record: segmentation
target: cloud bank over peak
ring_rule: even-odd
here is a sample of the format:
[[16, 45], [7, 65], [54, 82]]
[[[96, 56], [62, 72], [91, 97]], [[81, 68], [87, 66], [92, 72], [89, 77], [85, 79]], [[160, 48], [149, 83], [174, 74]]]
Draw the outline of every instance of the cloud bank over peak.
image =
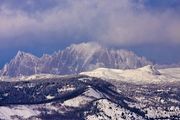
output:
[[[177, 10], [172, 9], [172, 7], [167, 7], [163, 11], [158, 9], [153, 11], [145, 4], [147, 0], [144, 1], [140, 0], [136, 0], [136, 2], [129, 0], [114, 0], [113, 2], [109, 0], [105, 0], [101, 1], [97, 0], [53, 0], [21, 0], [21, 2], [18, 0], [9, 1], [1, 0], [0, 11], [0, 41], [5, 44], [14, 41], [22, 44], [31, 43], [33, 39], [36, 43], [60, 43], [68, 39], [70, 43], [76, 42], [84, 40], [89, 41], [96, 41], [107, 44], [116, 45], [127, 46], [131, 46], [140, 44], [155, 43], [171, 43], [180, 44], [180, 17], [178, 14]], [[51, 39], [52, 37], [57, 39]]]

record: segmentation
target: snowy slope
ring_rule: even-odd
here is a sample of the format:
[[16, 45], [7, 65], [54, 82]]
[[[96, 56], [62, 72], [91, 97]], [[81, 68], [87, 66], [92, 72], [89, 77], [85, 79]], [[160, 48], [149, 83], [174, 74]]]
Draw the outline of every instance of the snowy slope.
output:
[[140, 83], [152, 83], [167, 82], [180, 81], [180, 68], [176, 68], [162, 69], [158, 70], [153, 67], [154, 66], [149, 65], [141, 68], [135, 69], [124, 70], [118, 69], [117, 69], [99, 68], [95, 70], [88, 72], [83, 72], [79, 74], [83, 75], [87, 75], [89, 76], [96, 77], [106, 79], [113, 79], [127, 82]]
[[[55, 78], [35, 79], [32, 77], [35, 80], [23, 81], [16, 81], [10, 82], [4, 81], [0, 81], [0, 119], [11, 120], [13, 119], [18, 120], [58, 120], [56, 119], [69, 120], [73, 119], [76, 120], [116, 120], [130, 120], [163, 119], [180, 119], [180, 99], [179, 95], [180, 91], [179, 86], [180, 86], [180, 82], [169, 83], [161, 84], [133, 84], [124, 82], [116, 81], [106, 82], [108, 81], [97, 78], [79, 75], [73, 75], [75, 76], [70, 76]], [[149, 67], [141, 68], [136, 71], [144, 71], [152, 75], [159, 75], [159, 72], [150, 66]]]
[[159, 71], [163, 74], [167, 76], [171, 77], [175, 79], [179, 79], [180, 81], [180, 68], [169, 68], [165, 69], [160, 69]]
[[63, 103], [63, 105], [71, 107], [77, 107], [87, 104], [92, 101], [96, 99], [104, 98], [103, 97], [103, 95], [99, 92], [91, 88], [87, 88], [89, 89], [81, 95], [69, 100], [68, 100]]
[[136, 119], [141, 120], [145, 120], [142, 117], [137, 115], [137, 114], [130, 112], [130, 111], [118, 106], [117, 104], [113, 103], [110, 101], [106, 99], [102, 99], [95, 102], [95, 105], [96, 103], [98, 110], [99, 108], [99, 112], [95, 114], [91, 115], [89, 115], [85, 118], [88, 120], [125, 120], [123, 119], [130, 120]]
[[27, 76], [23, 76], [17, 77], [17, 80], [26, 80], [24, 81], [33, 80], [44, 79], [57, 78], [63, 77], [64, 76], [50, 74], [35, 74], [33, 75]]
[[[40, 114], [40, 112], [32, 109], [33, 108], [31, 108], [27, 106], [23, 106], [19, 105], [20, 106], [12, 107], [8, 107], [6, 106], [0, 107], [0, 119], [8, 120], [12, 120], [13, 117], [11, 116], [18, 116], [22, 118], [23, 119], [28, 119], [28, 118], [36, 115], [36, 116]], [[22, 113], [23, 111], [23, 115]]]
[[33, 74], [35, 75], [25, 76], [20, 76], [14, 77], [2, 76], [0, 77], [0, 81], [24, 81], [35, 80], [48, 79], [52, 79], [64, 77], [67, 75], [61, 75], [47, 74]]

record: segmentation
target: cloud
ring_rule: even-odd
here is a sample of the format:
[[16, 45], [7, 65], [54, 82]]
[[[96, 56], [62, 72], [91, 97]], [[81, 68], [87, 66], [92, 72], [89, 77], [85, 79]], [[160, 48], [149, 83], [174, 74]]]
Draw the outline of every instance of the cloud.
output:
[[[16, 0], [15, 2], [2, 2], [0, 9], [0, 39], [1, 43], [8, 43], [14, 41], [20, 43], [29, 43], [32, 39], [37, 42], [42, 43], [59, 43], [67, 38], [72, 42], [76, 42], [81, 39], [87, 39], [91, 41], [96, 41], [108, 44], [125, 46], [129, 46], [147, 43], [176, 43], [180, 44], [180, 17], [177, 12], [169, 8], [165, 9], [162, 11], [151, 11], [141, 0], [137, 0], [137, 2], [132, 2], [132, 0], [114, 0], [113, 2], [109, 0], [102, 0], [104, 1], [96, 0], [65, 0], [67, 1], [61, 0], [62, 1], [54, 0], [46, 0], [43, 3], [42, 0], [34, 1], [36, 0], [27, 0], [21, 3]], [[54, 37], [57, 39], [50, 39]], [[35, 3], [38, 2], [39, 4]]]

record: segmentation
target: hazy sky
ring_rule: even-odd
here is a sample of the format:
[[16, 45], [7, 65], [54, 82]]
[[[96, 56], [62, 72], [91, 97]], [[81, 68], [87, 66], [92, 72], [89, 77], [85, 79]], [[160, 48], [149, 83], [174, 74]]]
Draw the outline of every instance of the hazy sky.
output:
[[161, 64], [168, 63], [173, 63], [180, 62], [180, 0], [0, 0], [0, 66], [9, 61], [15, 55], [18, 50], [29, 52], [39, 56], [45, 53], [51, 53], [56, 50], [62, 49], [71, 44], [72, 43], [77, 43], [91, 41], [97, 41], [106, 45], [129, 49], [134, 51], [139, 55], [145, 56], [149, 59]]

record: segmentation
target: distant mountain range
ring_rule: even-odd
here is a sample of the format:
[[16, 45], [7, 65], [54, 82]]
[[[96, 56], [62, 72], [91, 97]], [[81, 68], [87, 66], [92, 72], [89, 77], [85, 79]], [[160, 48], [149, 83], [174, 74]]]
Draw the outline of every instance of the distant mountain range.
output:
[[124, 50], [120, 49], [117, 49], [107, 48], [96, 43], [82, 43], [80, 44], [74, 44], [68, 47], [61, 51], [55, 52], [51, 55], [46, 54], [39, 58], [29, 53], [27, 53], [20, 51], [17, 54], [10, 62], [11, 63], [6, 64], [0, 72], [1, 77], [2, 76], [10, 76], [12, 77], [24, 75], [30, 75], [43, 73], [54, 74], [62, 75], [67, 74], [77, 74], [84, 71], [87, 71], [95, 69], [101, 67], [111, 68], [122, 69], [137, 68], [142, 67], [146, 65], [153, 64], [144, 57], [140, 57], [131, 51]]

